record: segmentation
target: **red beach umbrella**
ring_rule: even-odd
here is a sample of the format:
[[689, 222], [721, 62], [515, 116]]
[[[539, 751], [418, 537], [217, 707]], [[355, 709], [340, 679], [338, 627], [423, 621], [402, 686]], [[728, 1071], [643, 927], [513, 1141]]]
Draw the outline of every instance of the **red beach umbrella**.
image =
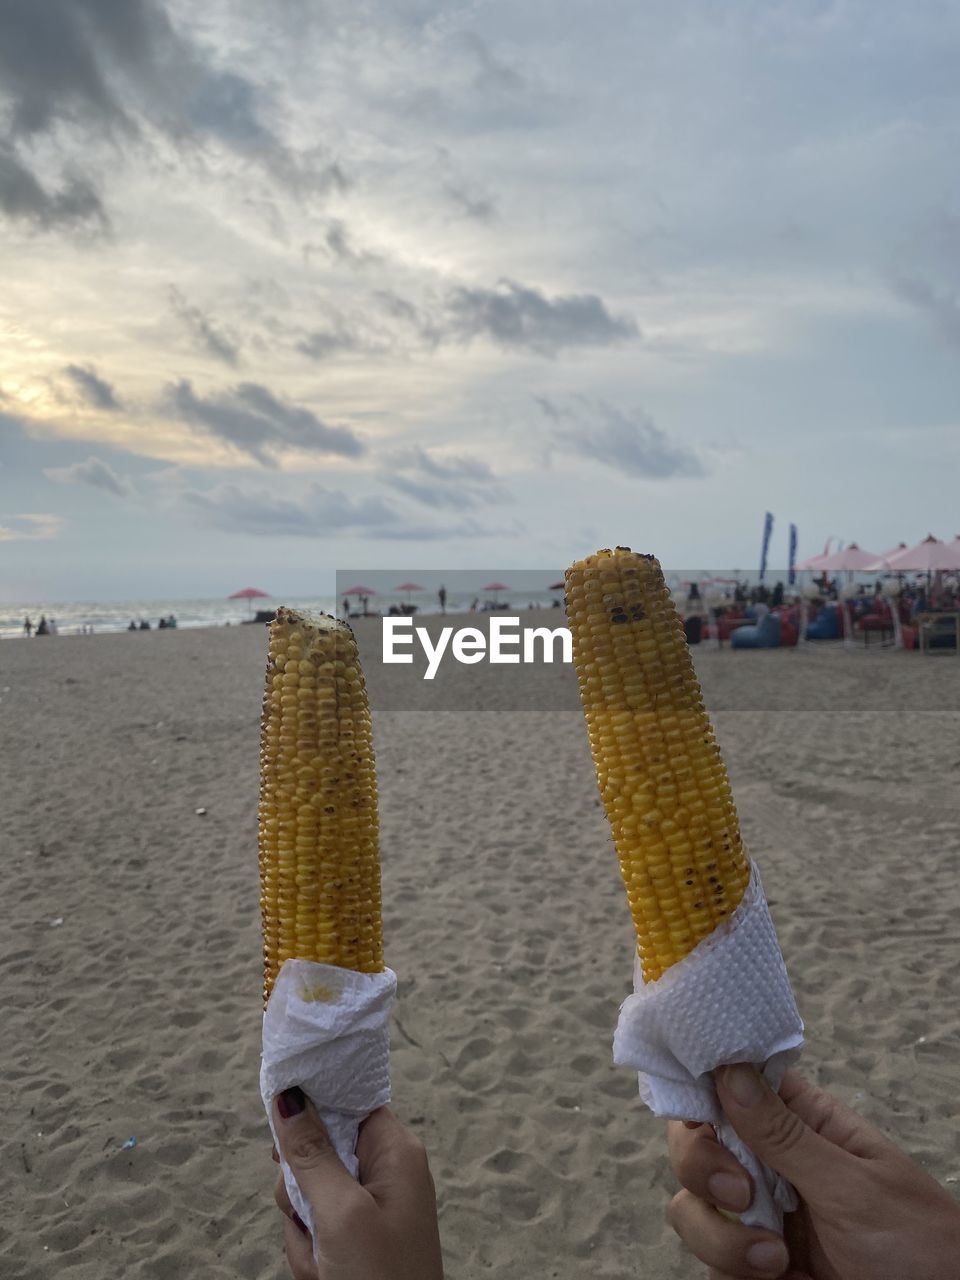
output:
[[502, 591], [508, 591], [509, 587], [505, 584], [497, 582], [492, 582], [484, 586], [481, 590], [494, 592], [494, 604], [498, 604], [498, 593]]
[[565, 589], [565, 584], [562, 580], [553, 584], [551, 584], [548, 588], [549, 591], [561, 591]]
[[343, 591], [342, 594], [346, 596], [354, 595], [362, 597], [377, 594], [375, 590], [363, 585], [355, 585]]
[[412, 582], [405, 582], [396, 586], [394, 590], [404, 593], [409, 603], [410, 593], [424, 591], [425, 589], [422, 585]]
[[[269, 598], [269, 593], [263, 591], [252, 587], [248, 587], [231, 594], [228, 599], [245, 599], [250, 603], [253, 599], [264, 598]], [[248, 607], [252, 615], [252, 603]]]

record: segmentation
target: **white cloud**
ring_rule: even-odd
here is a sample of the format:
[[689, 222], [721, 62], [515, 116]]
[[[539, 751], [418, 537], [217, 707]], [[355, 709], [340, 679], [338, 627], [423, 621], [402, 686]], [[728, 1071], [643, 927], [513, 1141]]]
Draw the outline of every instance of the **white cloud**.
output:
[[50, 513], [20, 513], [22, 514], [0, 515], [0, 541], [47, 541], [58, 537], [65, 523], [63, 517]]

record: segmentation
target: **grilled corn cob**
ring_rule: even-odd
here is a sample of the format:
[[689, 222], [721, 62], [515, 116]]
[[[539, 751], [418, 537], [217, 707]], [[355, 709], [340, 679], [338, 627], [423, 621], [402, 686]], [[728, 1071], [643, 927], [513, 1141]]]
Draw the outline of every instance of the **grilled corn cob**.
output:
[[376, 782], [368, 702], [355, 639], [349, 627], [331, 616], [280, 609], [271, 628], [261, 727], [259, 827], [259, 856], [264, 957], [264, 1002], [268, 998], [284, 960], [296, 957], [365, 972], [383, 971], [383, 956]]
[[714, 930], [736, 908], [749, 882], [750, 872], [726, 771], [706, 712], [680, 620], [655, 557], [617, 547], [576, 562], [565, 574], [566, 607], [575, 663], [602, 800], [610, 823], [636, 930], [644, 982], [654, 981]]

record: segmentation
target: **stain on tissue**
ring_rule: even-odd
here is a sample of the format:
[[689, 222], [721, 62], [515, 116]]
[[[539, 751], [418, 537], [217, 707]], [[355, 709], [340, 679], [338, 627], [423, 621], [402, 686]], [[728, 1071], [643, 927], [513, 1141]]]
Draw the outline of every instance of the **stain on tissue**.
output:
[[340, 993], [329, 986], [322, 983], [309, 984], [301, 984], [299, 992], [300, 998], [306, 1003], [329, 1003], [334, 1001]]

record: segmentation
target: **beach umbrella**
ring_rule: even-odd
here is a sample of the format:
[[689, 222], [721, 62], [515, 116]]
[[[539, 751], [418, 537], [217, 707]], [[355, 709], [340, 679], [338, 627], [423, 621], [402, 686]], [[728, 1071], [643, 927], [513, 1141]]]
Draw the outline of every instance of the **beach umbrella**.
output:
[[825, 571], [867, 572], [874, 569], [879, 558], [876, 554], [863, 550], [855, 543], [851, 543], [841, 550], [819, 557], [819, 563], [816, 567]]
[[562, 580], [553, 584], [548, 587], [548, 590], [552, 592], [555, 591], [563, 591], [565, 588], [565, 584]]
[[341, 594], [345, 596], [357, 595], [358, 597], [369, 596], [377, 594], [375, 590], [363, 585], [356, 585], [344, 590]]
[[916, 572], [955, 571], [960, 569], [960, 539], [948, 544], [937, 539], [931, 534], [926, 539], [912, 547], [891, 555], [881, 567], [893, 572]]
[[249, 610], [252, 615], [252, 600], [260, 598], [269, 598], [269, 593], [263, 591], [252, 587], [248, 587], [231, 594], [228, 599], [246, 599], [249, 603]]
[[498, 604], [498, 593], [502, 591], [508, 591], [509, 587], [505, 584], [498, 582], [493, 582], [485, 585], [482, 589], [484, 591], [490, 591], [494, 593], [494, 604]]
[[813, 571], [821, 569], [825, 560], [828, 559], [828, 553], [824, 552], [809, 558], [796, 566], [798, 571]]
[[418, 592], [426, 590], [422, 585], [411, 582], [406, 582], [399, 584], [394, 588], [396, 591], [404, 593], [409, 601], [409, 597], [412, 592]]

